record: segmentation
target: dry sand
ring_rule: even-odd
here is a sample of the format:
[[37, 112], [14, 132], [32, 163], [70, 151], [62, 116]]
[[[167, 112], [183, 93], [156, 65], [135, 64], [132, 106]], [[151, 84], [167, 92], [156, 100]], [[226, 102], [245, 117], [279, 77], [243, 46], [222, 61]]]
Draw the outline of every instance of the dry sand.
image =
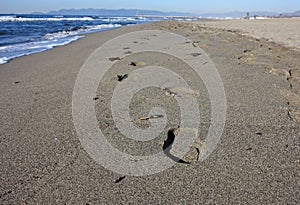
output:
[[[267, 40], [248, 37], [230, 29], [239, 27], [239, 21], [221, 21], [181, 22], [165, 21], [133, 26], [91, 34], [74, 43], [45, 52], [19, 58], [0, 66], [1, 111], [0, 128], [0, 204], [7, 204], [208, 204], [299, 204], [300, 159], [299, 96], [299, 52]], [[143, 29], [167, 30], [186, 36], [207, 53], [217, 68], [223, 81], [227, 99], [227, 115], [225, 128], [220, 142], [214, 152], [203, 162], [188, 164], [177, 163], [174, 167], [154, 175], [143, 177], [124, 177], [106, 169], [94, 162], [82, 147], [78, 139], [72, 119], [72, 95], [76, 78], [81, 67], [91, 53], [106, 41], [122, 34]], [[198, 99], [201, 116], [200, 138], [205, 138], [210, 120], [210, 101], [203, 84], [195, 82], [193, 73], [185, 69], [170, 58], [168, 64], [164, 55], [137, 54], [133, 53], [129, 59], [120, 59], [112, 71], [106, 74], [106, 79], [97, 91], [98, 100], [96, 104], [96, 110], [100, 128], [106, 131], [109, 140], [114, 146], [123, 151], [148, 154], [161, 148], [160, 138], [146, 145], [141, 143], [137, 146], [123, 138], [116, 131], [109, 109], [110, 91], [117, 82], [117, 72], [130, 74], [133, 68], [126, 60], [144, 63], [137, 63], [137, 68], [150, 64], [171, 66], [199, 89]], [[160, 96], [158, 90], [147, 90], [146, 94], [136, 95], [132, 105], [132, 116], [137, 117], [155, 101], [164, 106], [174, 119], [168, 126], [172, 128], [178, 124], [178, 112], [173, 100], [164, 100], [165, 96]], [[255, 21], [257, 31], [259, 24], [264, 31], [271, 31], [265, 25]], [[295, 20], [291, 19], [290, 30], [294, 29]], [[285, 30], [279, 32], [285, 35], [289, 30], [285, 25]], [[211, 28], [217, 24], [226, 29]], [[290, 47], [300, 45], [298, 40]], [[283, 21], [288, 21], [279, 19], [278, 29]], [[262, 37], [272, 37], [272, 33]], [[233, 26], [228, 29], [227, 24]], [[145, 104], [145, 100], [152, 103]], [[254, 21], [248, 21], [251, 25]]]
[[299, 16], [294, 18], [267, 19], [261, 19], [251, 20], [243, 19], [225, 20], [205, 22], [203, 25], [215, 28], [220, 28], [228, 30], [238, 30], [242, 32], [240, 33], [247, 34], [259, 38], [265, 38], [278, 43], [281, 43], [292, 48], [300, 49], [300, 20]]

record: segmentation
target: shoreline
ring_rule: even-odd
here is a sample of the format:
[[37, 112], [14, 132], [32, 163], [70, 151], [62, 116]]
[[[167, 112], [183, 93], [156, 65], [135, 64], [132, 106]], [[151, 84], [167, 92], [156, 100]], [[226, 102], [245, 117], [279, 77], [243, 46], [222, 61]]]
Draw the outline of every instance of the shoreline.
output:
[[[230, 204], [299, 203], [299, 176], [300, 92], [299, 52], [262, 38], [258, 39], [242, 35], [223, 24], [226, 29], [207, 26], [211, 21], [160, 21], [113, 29], [89, 34], [75, 42], [46, 51], [13, 59], [8, 63], [0, 65], [1, 114], [0, 125], [1, 174], [0, 203], [5, 204], [101, 204], [118, 204], [122, 203], [143, 204], [203, 204], [207, 203]], [[122, 176], [104, 168], [91, 159], [80, 143], [74, 126], [72, 112], [72, 100], [75, 82], [82, 66], [91, 54], [104, 43], [121, 35], [136, 31], [152, 29], [173, 32], [191, 40], [192, 45], [201, 48], [209, 57], [217, 69], [224, 85], [227, 101], [226, 124], [220, 141], [213, 153], [205, 161], [188, 164], [178, 163], [173, 167], [154, 175], [140, 177]], [[110, 90], [120, 83], [117, 76], [126, 74], [130, 76], [132, 71], [145, 65], [158, 65], [172, 68], [198, 91], [197, 100], [200, 112], [200, 140], [206, 137], [210, 122], [210, 97], [201, 79], [196, 78], [191, 71], [169, 56], [144, 53], [137, 53], [132, 49], [122, 47], [132, 52], [128, 57], [118, 56], [110, 56], [119, 59], [105, 77], [91, 101], [95, 102], [95, 110], [99, 126], [107, 135], [108, 141], [121, 151], [144, 155], [160, 150], [166, 136], [143, 143], [128, 141], [117, 131], [110, 110]], [[171, 97], [165, 99], [165, 94], [155, 90], [149, 90], [134, 97], [131, 108], [134, 118], [144, 116], [151, 110], [153, 102], [158, 102], [174, 120], [167, 124], [168, 129], [177, 125], [178, 107]], [[187, 50], [187, 56], [191, 57], [191, 52]]]
[[[258, 39], [263, 38], [267, 39], [268, 41], [272, 41], [276, 43], [296, 50], [300, 52], [300, 35], [297, 34], [300, 32], [296, 24], [299, 23], [300, 17], [294, 17], [292, 18], [276, 18], [256, 19], [252, 20], [246, 19], [209, 19], [205, 18], [193, 21], [202, 26], [207, 27], [218, 29], [222, 29], [225, 31], [231, 30], [230, 31], [238, 33], [242, 35], [253, 37]], [[77, 37], [77, 38], [66, 43], [61, 45], [56, 45], [53, 47], [43, 51], [39, 51], [32, 53], [14, 57], [7, 60], [6, 59], [0, 62], [0, 65], [5, 64], [14, 59], [17, 58], [34, 54], [47, 51], [58, 47], [67, 45], [79, 40], [92, 33], [96, 33], [101, 32], [107, 30], [115, 29], [120, 27], [115, 28], [107, 29], [100, 31], [93, 31], [83, 34], [79, 34], [72, 37]], [[279, 33], [282, 29], [277, 30], [276, 24], [288, 24], [286, 23], [292, 24], [283, 30], [289, 30], [289, 32], [283, 34], [282, 32]], [[256, 27], [264, 23], [264, 32]], [[140, 25], [136, 24], [134, 25], [127, 25], [121, 27]], [[141, 23], [143, 24], [154, 23], [152, 22]], [[265, 23], [270, 23], [273, 25], [268, 25]], [[157, 22], [163, 22], [162, 20]], [[280, 35], [276, 35], [277, 32]], [[179, 22], [183, 20], [178, 20]]]

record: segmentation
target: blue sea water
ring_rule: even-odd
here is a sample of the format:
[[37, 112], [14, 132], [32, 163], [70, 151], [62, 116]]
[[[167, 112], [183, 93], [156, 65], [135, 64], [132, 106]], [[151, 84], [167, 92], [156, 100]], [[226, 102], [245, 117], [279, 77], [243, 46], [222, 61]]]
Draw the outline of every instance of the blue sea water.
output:
[[137, 24], [159, 20], [169, 19], [167, 18], [160, 19], [156, 18], [134, 17], [121, 17], [87, 16], [64, 16], [42, 15], [10, 15], [0, 14], [0, 64], [6, 63], [10, 60], [17, 57], [31, 54], [48, 50], [56, 46], [65, 45], [82, 38], [84, 34], [115, 28], [132, 24]]

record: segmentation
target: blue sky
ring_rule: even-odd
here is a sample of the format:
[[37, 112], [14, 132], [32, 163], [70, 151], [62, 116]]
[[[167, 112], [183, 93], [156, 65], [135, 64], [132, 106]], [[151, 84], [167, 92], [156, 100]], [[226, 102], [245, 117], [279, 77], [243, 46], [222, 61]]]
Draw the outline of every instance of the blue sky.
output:
[[117, 0], [47, 0], [0, 0], [0, 13], [28, 13], [36, 11], [45, 12], [52, 10], [58, 10], [64, 8], [104, 8], [115, 9], [122, 8], [145, 9], [168, 11], [175, 11], [196, 13], [217, 12], [240, 11], [265, 11], [288, 12], [300, 10], [300, 0]]

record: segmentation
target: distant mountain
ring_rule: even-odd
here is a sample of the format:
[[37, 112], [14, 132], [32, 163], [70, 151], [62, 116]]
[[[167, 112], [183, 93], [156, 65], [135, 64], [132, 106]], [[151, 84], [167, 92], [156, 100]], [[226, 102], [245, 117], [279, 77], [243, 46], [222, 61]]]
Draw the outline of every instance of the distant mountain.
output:
[[[248, 12], [243, 12], [237, 11], [222, 13], [209, 13], [197, 14], [178, 12], [166, 12], [151, 10], [128, 9], [97, 9], [90, 8], [86, 9], [63, 9], [56, 11], [51, 11], [45, 14], [54, 15], [79, 15], [112, 16], [136, 16], [137, 14], [142, 15], [165, 16], [199, 16], [203, 18], [224, 18], [228, 17], [233, 18], [242, 18], [246, 16]], [[250, 16], [279, 16], [280, 14], [281, 13], [271, 12], [266, 11], [264, 12], [259, 11], [253, 12], [249, 11]], [[281, 15], [286, 16], [300, 16], [300, 10], [292, 13], [284, 13]], [[45, 13], [35, 12], [31, 14], [43, 14]]]
[[296, 11], [292, 13], [287, 14], [287, 16], [295, 16], [300, 17], [300, 10], [298, 11]]
[[37, 15], [44, 15], [44, 13], [42, 12], [34, 12], [30, 14]]
[[166, 16], [194, 16], [195, 14], [188, 13], [174, 12], [164, 12], [152, 10], [147, 10], [127, 9], [94, 9], [91, 8], [87, 9], [62, 9], [58, 11], [51, 11], [47, 14], [54, 15], [92, 15], [111, 16], [136, 16], [137, 14], [142, 15], [147, 15]]
[[297, 16], [300, 16], [300, 10], [293, 13], [293, 14]]

